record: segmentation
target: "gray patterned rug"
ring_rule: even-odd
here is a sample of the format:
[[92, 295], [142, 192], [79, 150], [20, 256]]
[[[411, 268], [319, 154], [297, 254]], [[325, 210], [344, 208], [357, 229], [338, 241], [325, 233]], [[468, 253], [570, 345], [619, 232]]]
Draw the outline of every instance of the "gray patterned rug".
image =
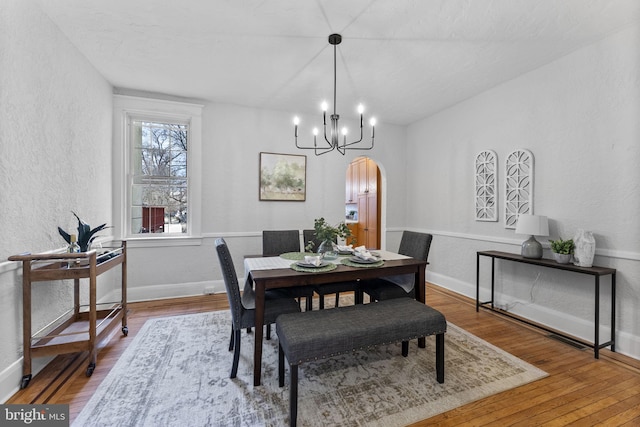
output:
[[[265, 342], [263, 353], [263, 386], [253, 387], [252, 369], [253, 335], [242, 334], [242, 349], [237, 379], [228, 379], [233, 355], [228, 350], [230, 331], [230, 311], [215, 312], [154, 319], [147, 321], [74, 422], [75, 426], [288, 426], [288, 376], [284, 388], [278, 388], [277, 369], [277, 337]], [[434, 337], [427, 338], [427, 349], [419, 349], [415, 341], [410, 343], [409, 357], [402, 358], [400, 344], [381, 346], [371, 351], [364, 351], [300, 365], [299, 376], [299, 406], [298, 425], [306, 426], [404, 426], [473, 401], [545, 377], [546, 373], [449, 323], [445, 339], [445, 384], [438, 384], [435, 377]]]

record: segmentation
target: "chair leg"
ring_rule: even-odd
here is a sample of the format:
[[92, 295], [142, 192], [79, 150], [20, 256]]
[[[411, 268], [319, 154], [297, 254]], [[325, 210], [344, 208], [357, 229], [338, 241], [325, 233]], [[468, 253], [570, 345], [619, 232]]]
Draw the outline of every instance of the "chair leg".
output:
[[232, 351], [234, 347], [234, 332], [233, 325], [231, 329], [231, 334], [229, 346], [229, 351]]
[[322, 310], [324, 309], [324, 295], [322, 294], [320, 295], [319, 296], [319, 309]]
[[362, 290], [356, 289], [354, 292], [354, 303], [357, 304], [362, 304], [364, 296], [362, 295], [364, 294]]
[[313, 307], [312, 306], [313, 302], [313, 298], [312, 296], [308, 296], [307, 298], [306, 296], [306, 311], [312, 311]]
[[278, 363], [278, 371], [279, 387], [283, 387], [284, 385], [284, 352], [280, 344], [279, 346]]
[[409, 356], [408, 355], [408, 346], [409, 342], [407, 341], [402, 341], [402, 355], [405, 357]]
[[444, 340], [444, 333], [436, 334], [436, 361], [437, 381], [440, 383], [444, 383]]
[[339, 292], [336, 292], [335, 297], [335, 308], [338, 308], [339, 306], [339, 296], [340, 296]]
[[295, 427], [297, 422], [297, 417], [298, 377], [298, 365], [290, 365], [290, 426]]
[[267, 324], [266, 327], [266, 340], [270, 340], [271, 338], [271, 324]]
[[238, 368], [240, 352], [241, 342], [241, 330], [237, 330], [235, 333], [234, 354], [232, 367], [231, 374], [230, 378], [236, 378]]

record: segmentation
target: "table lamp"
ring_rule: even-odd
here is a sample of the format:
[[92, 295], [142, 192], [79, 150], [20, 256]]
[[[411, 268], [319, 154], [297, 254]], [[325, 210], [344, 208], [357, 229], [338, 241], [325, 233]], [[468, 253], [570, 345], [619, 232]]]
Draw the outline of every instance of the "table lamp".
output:
[[542, 258], [543, 252], [542, 246], [535, 238], [535, 236], [549, 236], [548, 223], [548, 219], [546, 216], [525, 214], [521, 214], [518, 218], [515, 233], [517, 234], [530, 235], [530, 238], [522, 243], [521, 255], [525, 258], [539, 259]]

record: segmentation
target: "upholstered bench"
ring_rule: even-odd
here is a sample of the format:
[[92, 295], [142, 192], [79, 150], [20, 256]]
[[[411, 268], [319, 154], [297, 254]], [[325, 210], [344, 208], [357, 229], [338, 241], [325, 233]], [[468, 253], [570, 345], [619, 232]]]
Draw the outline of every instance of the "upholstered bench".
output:
[[408, 354], [408, 340], [436, 334], [436, 378], [439, 383], [444, 383], [444, 335], [447, 325], [444, 315], [429, 306], [409, 298], [398, 298], [379, 302], [342, 307], [332, 309], [279, 315], [276, 321], [276, 329], [279, 341], [279, 386], [284, 387], [284, 361], [285, 355], [290, 368], [290, 425], [295, 427], [297, 418], [298, 365], [306, 361], [334, 356], [339, 354], [395, 342], [402, 342], [402, 353], [405, 358]]

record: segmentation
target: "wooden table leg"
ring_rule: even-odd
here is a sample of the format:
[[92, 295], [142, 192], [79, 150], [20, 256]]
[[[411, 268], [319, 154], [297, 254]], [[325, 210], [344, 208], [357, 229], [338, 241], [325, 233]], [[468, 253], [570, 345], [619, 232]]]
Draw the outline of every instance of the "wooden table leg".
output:
[[259, 386], [261, 383], [261, 370], [262, 350], [264, 318], [265, 298], [265, 285], [263, 281], [254, 281], [255, 289], [255, 331], [254, 335], [255, 339], [254, 346], [254, 386]]

